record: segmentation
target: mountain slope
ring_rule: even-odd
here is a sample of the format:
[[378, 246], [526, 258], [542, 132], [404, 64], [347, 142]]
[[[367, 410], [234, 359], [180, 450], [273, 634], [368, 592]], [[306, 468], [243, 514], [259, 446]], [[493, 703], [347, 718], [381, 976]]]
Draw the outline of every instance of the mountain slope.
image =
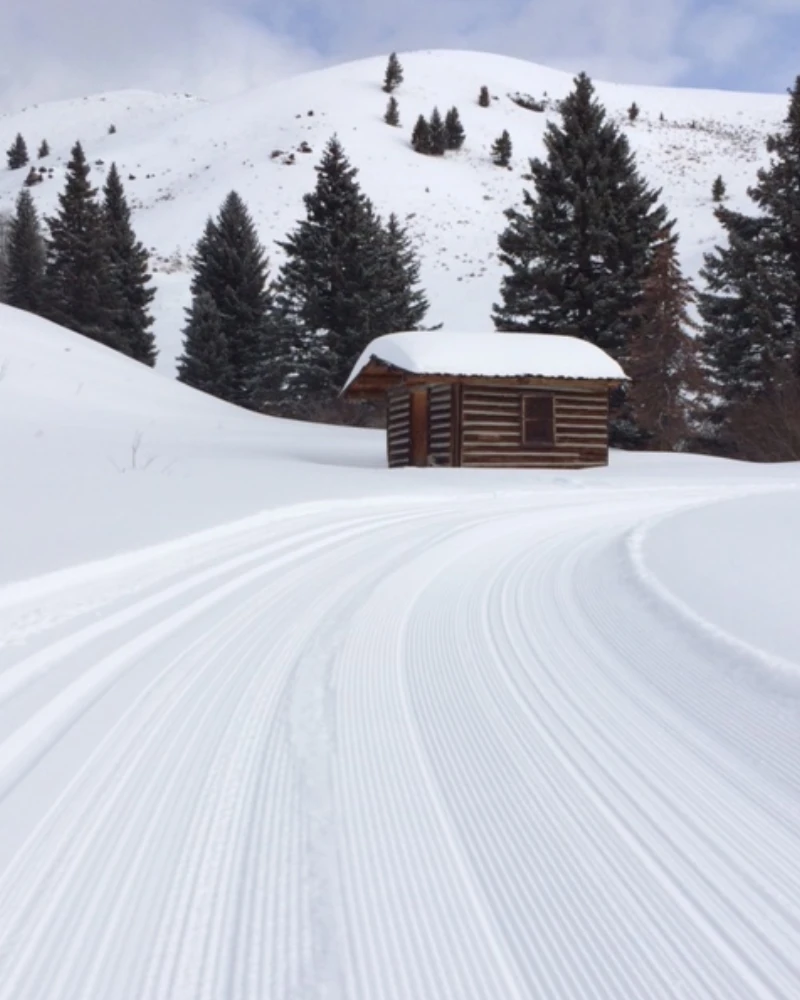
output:
[[[422, 253], [424, 282], [432, 303], [430, 319], [453, 329], [487, 330], [501, 275], [494, 253], [505, 207], [520, 203], [528, 157], [541, 154], [545, 122], [556, 112], [538, 113], [521, 108], [507, 96], [517, 92], [558, 100], [570, 90], [570, 75], [507, 57], [471, 52], [434, 51], [402, 54], [406, 80], [397, 91], [402, 125], [395, 130], [382, 122], [387, 96], [381, 92], [385, 58], [368, 59], [298, 76], [223, 101], [201, 102], [187, 97], [124, 93], [42, 105], [0, 118], [0, 148], [6, 148], [20, 130], [33, 152], [41, 138], [49, 138], [54, 175], [33, 190], [44, 212], [53, 209], [72, 141], [84, 140], [99, 185], [111, 160], [117, 160], [135, 209], [137, 230], [156, 256], [159, 293], [156, 308], [161, 369], [172, 372], [188, 295], [187, 257], [208, 213], [215, 212], [226, 192], [235, 187], [249, 203], [275, 268], [281, 257], [276, 245], [302, 213], [302, 196], [315, 185], [314, 169], [326, 140], [336, 132], [359, 171], [364, 189], [384, 214], [393, 210], [408, 221]], [[732, 205], [745, 205], [746, 188], [765, 159], [764, 137], [779, 126], [786, 107], [785, 97], [597, 83], [599, 96], [628, 134], [645, 176], [662, 189], [670, 210], [679, 218], [682, 257], [689, 274], [694, 274], [718, 232], [709, 191], [714, 178], [723, 173]], [[429, 114], [435, 104], [443, 111], [456, 104], [468, 133], [464, 149], [439, 160], [413, 153], [407, 140], [417, 115]], [[509, 172], [491, 165], [488, 147], [505, 127], [514, 141], [514, 161]], [[27, 171], [0, 171], [0, 209], [10, 207]], [[489, 109], [479, 108], [476, 95], [484, 83], [495, 97]], [[628, 122], [626, 110], [634, 100], [642, 111], [635, 125]], [[305, 141], [312, 153], [298, 152]]]

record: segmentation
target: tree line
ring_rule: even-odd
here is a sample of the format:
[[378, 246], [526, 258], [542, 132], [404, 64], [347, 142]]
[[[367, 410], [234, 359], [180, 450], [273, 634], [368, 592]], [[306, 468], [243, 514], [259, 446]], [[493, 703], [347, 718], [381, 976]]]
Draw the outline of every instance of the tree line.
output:
[[[612, 401], [612, 443], [628, 448], [680, 449], [771, 460], [800, 458], [800, 185], [800, 77], [791, 92], [784, 128], [767, 140], [771, 159], [749, 191], [754, 214], [735, 212], [724, 205], [724, 182], [718, 177], [713, 194], [724, 239], [704, 258], [699, 290], [681, 272], [676, 225], [661, 197], [640, 174], [625, 134], [607, 115], [588, 76], [581, 74], [546, 128], [543, 157], [531, 160], [522, 205], [508, 209], [497, 247], [504, 272], [492, 317], [496, 330], [568, 334], [594, 342], [622, 364], [632, 380]], [[304, 197], [305, 216], [279, 244], [284, 261], [273, 278], [250, 211], [236, 192], [231, 192], [196, 244], [179, 379], [236, 404], [285, 415], [326, 416], [337, 409], [337, 394], [357, 356], [373, 336], [423, 327], [429, 303], [419, 283], [420, 264], [408, 233], [394, 214], [384, 221], [366, 196], [336, 136], [321, 156], [315, 189]], [[113, 165], [98, 199], [80, 143], [75, 145], [59, 207], [42, 238], [31, 194], [22, 191], [7, 239], [5, 298], [151, 364], [156, 359], [149, 308], [152, 296], [146, 251], [136, 239], [118, 172]], [[510, 143], [493, 150], [498, 165], [507, 165]], [[383, 85], [390, 94], [399, 84], [396, 65]]]

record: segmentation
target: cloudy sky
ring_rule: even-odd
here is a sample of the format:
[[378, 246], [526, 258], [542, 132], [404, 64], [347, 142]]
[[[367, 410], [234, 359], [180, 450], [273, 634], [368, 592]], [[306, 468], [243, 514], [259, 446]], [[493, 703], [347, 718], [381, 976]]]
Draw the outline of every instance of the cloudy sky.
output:
[[36, 101], [120, 87], [179, 90], [211, 97], [224, 95], [310, 67], [363, 56], [419, 48], [471, 48], [504, 53], [574, 71], [585, 69], [598, 78], [620, 81], [720, 87], [782, 92], [800, 71], [800, 0], [489, 0], [268, 0], [0, 0], [0, 111]]

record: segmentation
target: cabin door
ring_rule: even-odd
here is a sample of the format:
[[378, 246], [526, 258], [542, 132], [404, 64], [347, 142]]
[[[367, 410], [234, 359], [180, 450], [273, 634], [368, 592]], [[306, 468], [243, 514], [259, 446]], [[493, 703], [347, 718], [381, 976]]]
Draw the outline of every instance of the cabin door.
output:
[[428, 457], [428, 393], [426, 389], [412, 390], [410, 394], [411, 464], [418, 467], [423, 467], [427, 465]]

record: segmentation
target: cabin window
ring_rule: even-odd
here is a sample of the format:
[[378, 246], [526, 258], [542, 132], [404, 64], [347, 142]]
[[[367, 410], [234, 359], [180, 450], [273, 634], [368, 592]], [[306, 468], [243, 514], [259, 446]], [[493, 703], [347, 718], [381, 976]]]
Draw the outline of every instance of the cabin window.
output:
[[524, 446], [553, 446], [555, 442], [554, 401], [553, 396], [522, 396], [522, 442]]

